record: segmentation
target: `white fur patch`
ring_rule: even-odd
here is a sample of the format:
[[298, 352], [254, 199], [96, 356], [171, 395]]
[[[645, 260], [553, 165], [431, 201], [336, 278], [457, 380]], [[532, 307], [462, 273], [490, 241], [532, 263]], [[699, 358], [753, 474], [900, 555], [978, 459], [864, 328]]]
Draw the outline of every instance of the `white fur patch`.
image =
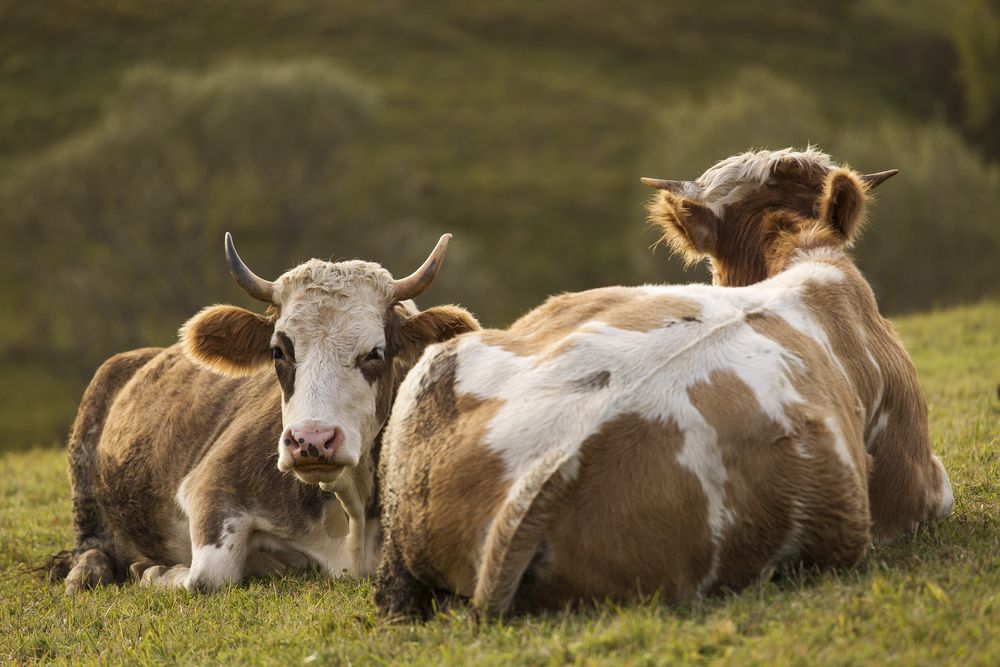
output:
[[932, 457], [939, 468], [942, 478], [942, 484], [939, 492], [940, 496], [937, 512], [937, 516], [942, 518], [948, 516], [952, 513], [954, 506], [954, 495], [953, 488], [946, 470], [939, 457], [935, 456]]
[[194, 546], [189, 574], [185, 586], [190, 589], [196, 586], [213, 589], [239, 583], [244, 578], [250, 528], [250, 523], [245, 516], [234, 516], [224, 520], [220, 538], [217, 543]]
[[730, 194], [733, 190], [741, 185], [759, 186], [764, 184], [772, 175], [777, 165], [785, 161], [794, 161], [801, 166], [812, 165], [822, 169], [830, 170], [835, 167], [830, 157], [812, 146], [808, 146], [804, 151], [787, 148], [779, 150], [764, 150], [739, 154], [727, 158], [714, 165], [701, 175], [696, 181], [702, 188], [702, 197], [707, 201], [720, 199]]
[[875, 422], [871, 427], [866, 440], [866, 447], [870, 450], [876, 440], [888, 427], [890, 415], [888, 410], [882, 410], [879, 414]]
[[835, 417], [831, 416], [827, 416], [824, 422], [827, 429], [833, 437], [834, 445], [834, 450], [845, 466], [852, 470], [856, 470], [856, 463], [851, 453], [842, 431]]

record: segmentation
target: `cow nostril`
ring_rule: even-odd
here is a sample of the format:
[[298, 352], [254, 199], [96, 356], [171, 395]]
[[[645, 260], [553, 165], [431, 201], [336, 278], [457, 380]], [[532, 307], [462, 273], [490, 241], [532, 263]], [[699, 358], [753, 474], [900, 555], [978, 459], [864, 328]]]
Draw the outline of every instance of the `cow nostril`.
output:
[[298, 444], [304, 444], [305, 440], [305, 439], [301, 437], [297, 439]]
[[343, 438], [343, 432], [339, 427], [334, 429], [332, 436], [323, 443], [324, 450], [330, 453], [334, 452], [340, 442]]

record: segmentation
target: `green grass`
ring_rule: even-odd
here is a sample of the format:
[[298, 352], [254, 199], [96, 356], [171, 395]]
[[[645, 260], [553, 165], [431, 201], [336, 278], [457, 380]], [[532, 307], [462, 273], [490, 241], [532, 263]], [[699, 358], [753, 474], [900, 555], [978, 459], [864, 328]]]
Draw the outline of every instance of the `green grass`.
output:
[[384, 624], [374, 618], [370, 582], [338, 582], [307, 574], [274, 581], [260, 581], [211, 596], [154, 592], [129, 586], [107, 588], [66, 599], [60, 586], [44, 583], [26, 570], [72, 541], [69, 489], [63, 452], [46, 447], [0, 457], [0, 568], [0, 661], [74, 663], [200, 663], [433, 664], [652, 664], [682, 661], [742, 664], [866, 664], [876, 661], [898, 664], [996, 664], [1000, 659], [1000, 405], [1000, 304], [989, 303], [901, 319], [896, 323], [915, 360], [928, 395], [934, 450], [942, 456], [956, 489], [955, 515], [896, 545], [872, 549], [858, 569], [836, 573], [795, 573], [781, 580], [761, 583], [742, 592], [676, 608], [650, 601], [625, 606], [605, 605], [588, 612], [570, 612], [480, 623], [462, 606], [424, 624]]

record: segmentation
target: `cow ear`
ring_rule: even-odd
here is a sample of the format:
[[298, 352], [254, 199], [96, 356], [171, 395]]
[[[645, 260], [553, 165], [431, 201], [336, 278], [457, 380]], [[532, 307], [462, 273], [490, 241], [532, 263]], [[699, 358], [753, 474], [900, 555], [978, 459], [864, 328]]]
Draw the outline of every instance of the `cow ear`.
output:
[[819, 218], [842, 238], [845, 244], [851, 244], [857, 237], [863, 227], [867, 188], [855, 172], [846, 168], [839, 168], [827, 177], [819, 205]]
[[448, 340], [460, 334], [481, 329], [475, 317], [463, 308], [451, 305], [446, 305], [429, 308], [413, 315], [403, 321], [400, 328], [400, 345], [399, 356], [409, 364], [415, 363], [427, 346], [431, 344]]
[[672, 250], [683, 257], [687, 264], [694, 264], [708, 255], [714, 255], [716, 250], [719, 220], [711, 209], [695, 200], [680, 196], [667, 191], [661, 191], [649, 202], [648, 209], [650, 223], [662, 229], [663, 233], [660, 241], [668, 243]]
[[224, 375], [235, 377], [247, 375], [259, 369], [271, 360], [270, 343], [274, 328], [274, 319], [238, 307], [226, 305], [214, 305], [202, 310], [184, 324], [180, 330], [179, 336], [183, 351], [194, 363]]

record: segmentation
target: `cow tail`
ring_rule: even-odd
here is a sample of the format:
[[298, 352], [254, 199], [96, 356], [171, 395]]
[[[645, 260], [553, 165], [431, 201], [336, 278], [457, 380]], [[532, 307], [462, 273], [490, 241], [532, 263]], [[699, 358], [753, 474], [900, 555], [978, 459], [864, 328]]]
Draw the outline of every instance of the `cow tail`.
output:
[[[107, 576], [113, 576], [122, 566], [114, 561], [113, 538], [108, 530], [104, 516], [96, 496], [97, 476], [97, 449], [110, 408], [121, 389], [160, 349], [147, 348], [120, 354], [108, 359], [97, 371], [85, 391], [68, 438], [69, 472], [72, 490], [75, 542], [73, 551], [63, 551], [51, 557], [45, 567], [50, 582], [70, 578], [67, 588], [79, 578], [91, 583], [97, 570], [108, 569]], [[89, 580], [86, 572], [76, 572], [82, 568], [92, 570]], [[81, 555], [86, 555], [86, 564], [81, 562]]]
[[472, 603], [475, 607], [489, 614], [502, 614], [509, 610], [524, 574], [538, 550], [547, 528], [574, 475], [578, 460], [575, 452], [568, 454], [561, 451], [553, 451], [516, 482], [487, 533], [477, 574], [477, 581]]

